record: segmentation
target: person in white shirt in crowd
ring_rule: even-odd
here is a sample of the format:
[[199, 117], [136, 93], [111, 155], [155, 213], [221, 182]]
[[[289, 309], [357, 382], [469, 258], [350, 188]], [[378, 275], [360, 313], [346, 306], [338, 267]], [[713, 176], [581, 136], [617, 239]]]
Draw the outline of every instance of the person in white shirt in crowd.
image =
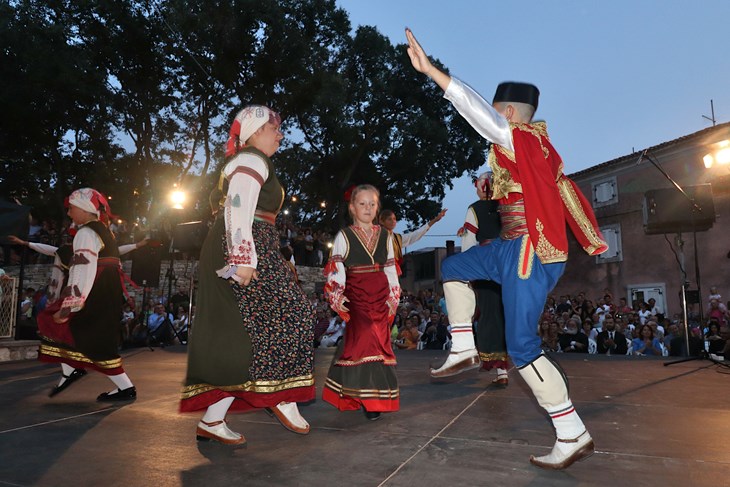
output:
[[335, 347], [344, 333], [346, 325], [342, 319], [338, 315], [334, 315], [330, 321], [330, 325], [320, 339], [320, 348]]

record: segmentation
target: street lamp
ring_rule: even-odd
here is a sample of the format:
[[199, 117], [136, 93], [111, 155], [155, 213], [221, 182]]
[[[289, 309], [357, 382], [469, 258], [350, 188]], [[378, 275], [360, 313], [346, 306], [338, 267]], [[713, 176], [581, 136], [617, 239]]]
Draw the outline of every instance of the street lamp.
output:
[[727, 139], [714, 144], [715, 150], [707, 154], [703, 157], [703, 161], [706, 168], [709, 169], [715, 164], [722, 165], [726, 165], [730, 164], [730, 140]]

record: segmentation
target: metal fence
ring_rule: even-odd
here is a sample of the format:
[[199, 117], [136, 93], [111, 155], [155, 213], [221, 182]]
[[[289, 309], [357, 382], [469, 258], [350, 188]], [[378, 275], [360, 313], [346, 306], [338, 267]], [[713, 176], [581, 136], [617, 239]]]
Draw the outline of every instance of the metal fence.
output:
[[14, 277], [6, 277], [0, 278], [0, 338], [10, 338], [14, 337], [14, 329], [16, 318], [16, 308], [18, 288], [18, 279]]

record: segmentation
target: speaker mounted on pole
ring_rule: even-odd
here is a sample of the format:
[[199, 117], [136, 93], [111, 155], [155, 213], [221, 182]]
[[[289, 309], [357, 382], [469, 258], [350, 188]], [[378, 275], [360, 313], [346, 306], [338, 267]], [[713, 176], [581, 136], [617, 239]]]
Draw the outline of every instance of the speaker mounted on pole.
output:
[[[645, 233], [649, 235], [656, 234], [695, 232], [708, 231], [713, 225], [716, 218], [710, 183], [697, 185], [683, 187], [686, 193], [692, 201], [675, 188], [666, 188], [647, 191], [644, 195], [643, 208], [643, 222]], [[696, 204], [700, 210], [695, 207], [692, 202]]]
[[177, 224], [173, 229], [172, 248], [177, 251], [195, 255], [197, 256], [202, 248], [203, 243], [207, 235], [208, 227], [205, 222], [198, 221], [190, 222]]

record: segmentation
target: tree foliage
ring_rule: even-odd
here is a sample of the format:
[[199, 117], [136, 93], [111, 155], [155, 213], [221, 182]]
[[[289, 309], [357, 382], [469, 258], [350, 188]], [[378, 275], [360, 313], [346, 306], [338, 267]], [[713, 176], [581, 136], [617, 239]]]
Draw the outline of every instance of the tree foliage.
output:
[[343, 224], [347, 212], [343, 194], [352, 184], [371, 183], [380, 189], [383, 204], [415, 224], [434, 216], [452, 179], [466, 172], [474, 172], [484, 161], [486, 145], [442, 98], [437, 87], [411, 68], [403, 45], [394, 45], [373, 27], [361, 26], [354, 33], [346, 12], [336, 7], [334, 0], [118, 0], [54, 1], [19, 0], [0, 3], [0, 100], [5, 108], [0, 115], [0, 193], [34, 207], [37, 214], [59, 215], [62, 198], [73, 189], [88, 184], [114, 196], [111, 207], [125, 218], [161, 215], [167, 192], [174, 182], [191, 191], [200, 213], [207, 211], [207, 195], [217, 178], [229, 125], [237, 110], [247, 103], [267, 104], [282, 113], [287, 137], [274, 160], [290, 195], [297, 196], [297, 203], [287, 202], [299, 223], [335, 229]]

